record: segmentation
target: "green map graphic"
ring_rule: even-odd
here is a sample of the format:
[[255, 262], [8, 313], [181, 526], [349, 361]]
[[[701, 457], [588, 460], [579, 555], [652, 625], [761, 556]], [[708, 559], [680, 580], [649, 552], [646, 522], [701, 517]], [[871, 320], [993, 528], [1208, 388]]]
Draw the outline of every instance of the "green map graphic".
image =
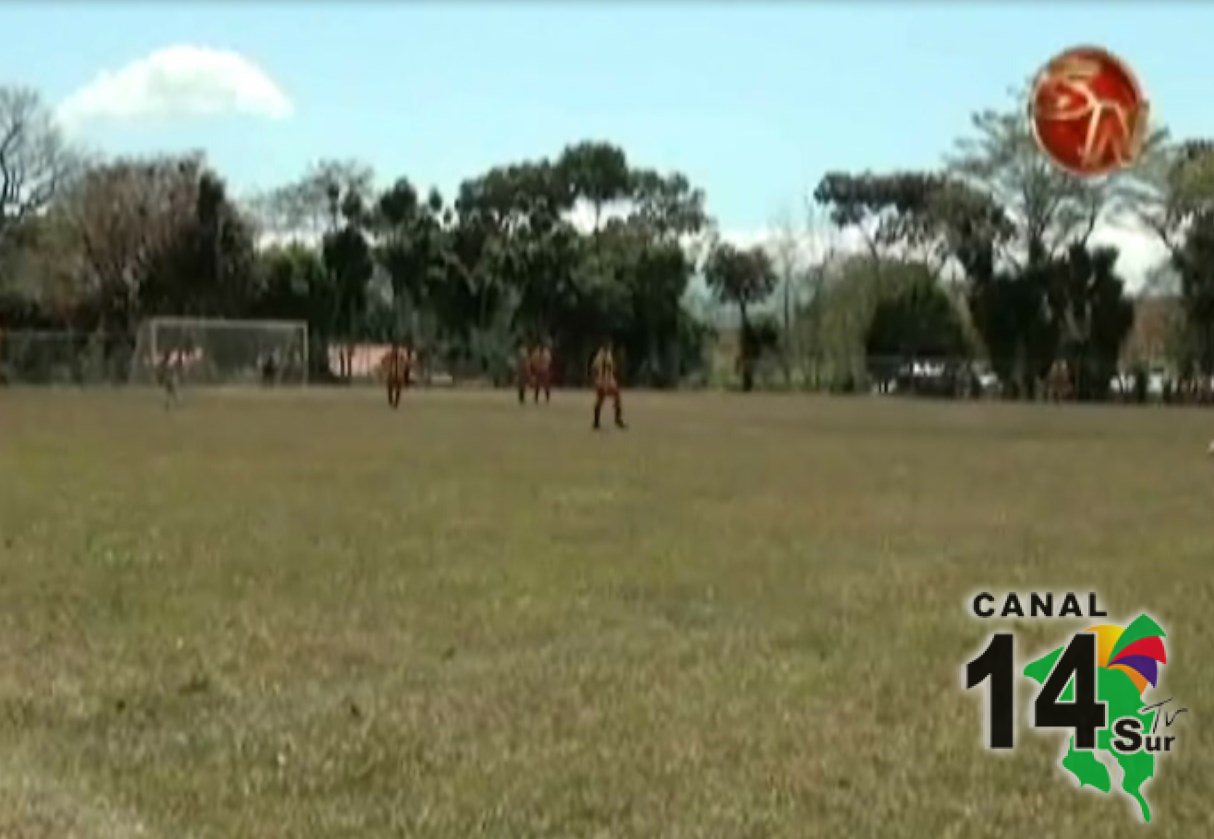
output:
[[[1139, 804], [1145, 822], [1152, 820], [1150, 808], [1142, 792], [1143, 785], [1155, 774], [1155, 755], [1144, 750], [1131, 754], [1118, 753], [1111, 746], [1113, 724], [1123, 717], [1137, 717], [1142, 723], [1144, 733], [1150, 731], [1157, 711], [1151, 710], [1140, 714], [1142, 699], [1132, 680], [1121, 670], [1097, 667], [1097, 700], [1107, 703], [1107, 727], [1097, 732], [1096, 749], [1091, 751], [1075, 749], [1074, 737], [1069, 739], [1066, 752], [1060, 764], [1079, 781], [1080, 787], [1092, 786], [1104, 793], [1111, 793], [1112, 784], [1108, 767], [1096, 757], [1098, 751], [1109, 755], [1123, 769], [1122, 790]], [[1061, 646], [1026, 666], [1023, 674], [1041, 684], [1045, 682], [1063, 650]], [[1074, 701], [1074, 683], [1066, 687], [1059, 699], [1063, 702]]]

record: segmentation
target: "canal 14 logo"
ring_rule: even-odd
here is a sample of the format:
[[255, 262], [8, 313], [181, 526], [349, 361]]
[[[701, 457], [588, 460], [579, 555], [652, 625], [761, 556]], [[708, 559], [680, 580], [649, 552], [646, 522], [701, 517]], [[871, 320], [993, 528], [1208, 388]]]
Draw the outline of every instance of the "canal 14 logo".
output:
[[[1038, 690], [1032, 704], [1032, 729], [1070, 729], [1060, 766], [1077, 781], [1079, 786], [1112, 795], [1114, 766], [1120, 770], [1120, 791], [1132, 800], [1143, 822], [1151, 822], [1152, 813], [1143, 788], [1158, 772], [1157, 761], [1177, 749], [1178, 718], [1188, 710], [1177, 706], [1171, 698], [1145, 697], [1149, 689], [1159, 694], [1161, 666], [1168, 662], [1162, 626], [1149, 615], [1141, 614], [1123, 626], [1105, 622], [1090, 626], [1026, 665], [1019, 671]], [[990, 636], [982, 652], [964, 666], [963, 683], [966, 689], [985, 688], [985, 744], [996, 752], [1014, 749], [1016, 731], [1016, 636], [1003, 630]], [[997, 596], [985, 591], [973, 597], [972, 612], [982, 619], [1071, 617], [1106, 618], [1095, 594], [1008, 594]]]

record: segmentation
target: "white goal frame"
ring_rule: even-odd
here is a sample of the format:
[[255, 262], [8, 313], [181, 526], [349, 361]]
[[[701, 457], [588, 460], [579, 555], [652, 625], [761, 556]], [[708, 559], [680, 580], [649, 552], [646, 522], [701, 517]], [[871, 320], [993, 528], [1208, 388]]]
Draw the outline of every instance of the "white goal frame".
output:
[[[165, 317], [155, 316], [143, 319], [138, 329], [135, 348], [130, 367], [130, 382], [135, 383], [148, 374], [151, 381], [155, 381], [158, 368], [162, 361], [162, 353], [181, 348], [161, 346], [160, 336], [164, 328], [191, 335], [191, 341], [204, 334], [221, 335], [226, 332], [261, 333], [271, 337], [263, 343], [267, 345], [279, 344], [275, 349], [298, 346], [300, 371], [299, 380], [287, 383], [294, 386], [307, 386], [309, 373], [309, 336], [307, 322], [302, 320], [234, 319], [199, 317]], [[285, 383], [280, 378], [274, 384]], [[200, 350], [199, 354], [205, 358], [205, 353]]]

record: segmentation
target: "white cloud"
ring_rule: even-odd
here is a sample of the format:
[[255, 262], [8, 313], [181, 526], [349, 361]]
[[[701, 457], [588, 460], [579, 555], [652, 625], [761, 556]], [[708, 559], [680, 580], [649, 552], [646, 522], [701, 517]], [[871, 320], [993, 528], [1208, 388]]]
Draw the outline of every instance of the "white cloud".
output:
[[1110, 245], [1118, 248], [1117, 272], [1124, 278], [1129, 289], [1135, 291], [1141, 289], [1150, 272], [1168, 259], [1168, 251], [1156, 234], [1145, 228], [1122, 225], [1097, 226], [1089, 241], [1094, 245]]
[[145, 118], [202, 117], [237, 114], [278, 120], [289, 117], [295, 111], [292, 102], [272, 78], [254, 62], [235, 52], [188, 45], [175, 45], [158, 50], [115, 71], [103, 71], [90, 82], [67, 97], [58, 107], [58, 116], [68, 127], [90, 120], [128, 120]]

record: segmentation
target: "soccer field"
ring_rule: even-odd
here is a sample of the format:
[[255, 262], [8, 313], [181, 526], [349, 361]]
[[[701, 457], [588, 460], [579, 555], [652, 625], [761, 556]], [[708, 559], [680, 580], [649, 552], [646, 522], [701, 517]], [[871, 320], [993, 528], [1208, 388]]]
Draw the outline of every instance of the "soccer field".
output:
[[[1023, 734], [1013, 755], [993, 756], [981, 749], [982, 699], [961, 689], [961, 670], [994, 630], [967, 611], [975, 590], [1097, 590], [1113, 621], [1151, 611], [1169, 632], [1163, 690], [1192, 712], [1179, 722], [1180, 745], [1147, 788], [1154, 837], [1214, 836], [1214, 670], [1214, 462], [1205, 455], [1214, 416], [1203, 411], [769, 396], [624, 394], [630, 431], [591, 433], [587, 393], [557, 393], [551, 406], [517, 405], [511, 392], [409, 392], [395, 414], [378, 391], [187, 392], [181, 411], [164, 412], [155, 392], [11, 390], [0, 390], [0, 836], [868, 837], [1134, 837], [1144, 830], [1129, 799], [1079, 791], [1056, 764], [1064, 735]], [[1022, 662], [1093, 621], [1018, 622]]]

